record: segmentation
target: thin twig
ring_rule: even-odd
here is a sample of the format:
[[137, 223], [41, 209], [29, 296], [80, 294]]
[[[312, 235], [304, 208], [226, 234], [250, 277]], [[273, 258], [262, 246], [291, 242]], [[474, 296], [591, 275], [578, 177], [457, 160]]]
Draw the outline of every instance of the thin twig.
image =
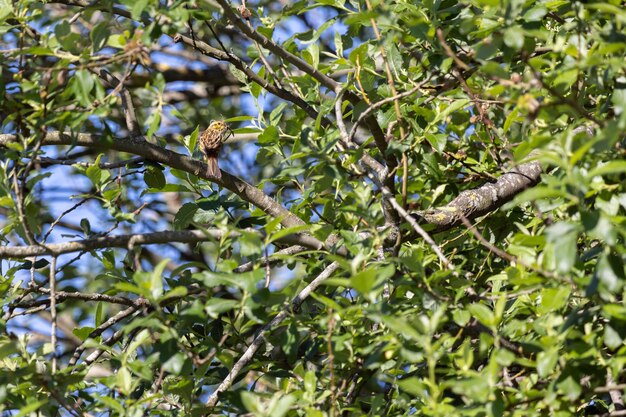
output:
[[339, 268], [339, 263], [333, 262], [327, 267], [291, 301], [290, 308], [281, 310], [274, 318], [271, 322], [262, 327], [249, 346], [244, 353], [235, 364], [229, 373], [215, 390], [209, 396], [206, 402], [206, 406], [213, 407], [217, 404], [219, 398], [219, 394], [231, 387], [235, 379], [241, 371], [253, 358], [258, 349], [264, 344], [266, 334], [271, 330], [275, 328], [287, 318], [291, 312], [298, 309], [306, 298], [307, 298], [326, 280]]
[[[41, 157], [37, 159], [44, 164], [52, 165], [54, 164], [58, 165], [62, 165], [88, 167], [95, 165], [90, 162], [86, 162], [78, 161], [71, 159], [52, 158], [46, 157]], [[100, 162], [98, 167], [102, 169], [113, 169], [122, 168], [131, 165], [136, 165], [142, 163], [145, 159], [141, 157], [135, 157], [129, 159], [111, 163], [105, 162]], [[246, 140], [252, 140], [247, 138], [246, 138]], [[231, 143], [232, 139], [228, 142]]]
[[[86, 301], [94, 301], [112, 303], [130, 306], [130, 305], [134, 305], [134, 301], [126, 297], [112, 296], [106, 294], [73, 292], [56, 291], [56, 296], [55, 298], [57, 302], [68, 299], [72, 299]], [[50, 302], [50, 295], [48, 299], [44, 299], [24, 301], [9, 304], [11, 308], [28, 308], [42, 305], [47, 306]], [[40, 288], [33, 291], [35, 292], [45, 294], [51, 294], [50, 290], [43, 288]]]
[[55, 374], [57, 370], [57, 321], [56, 298], [56, 267], [57, 257], [53, 256], [50, 263], [50, 273], [49, 277], [50, 293], [50, 303], [51, 325], [51, 332], [52, 358], [51, 373]]
[[509, 262], [514, 265], [518, 264], [528, 269], [538, 273], [546, 277], [556, 279], [560, 281], [567, 281], [567, 279], [549, 271], [546, 271], [540, 268], [536, 267], [521, 259], [512, 255], [496, 247], [485, 239], [471, 223], [466, 217], [461, 215], [461, 220], [468, 229], [480, 243], [482, 245], [499, 257]]
[[57, 224], [61, 221], [64, 216], [73, 211], [91, 199], [91, 197], [88, 197], [83, 199], [73, 206], [69, 208], [59, 215], [51, 224], [48, 230], [44, 236], [41, 243], [45, 244], [52, 231]]
[[[279, 57], [282, 58], [315, 79], [322, 85], [331, 90], [336, 92], [342, 88], [341, 84], [315, 68], [306, 61], [290, 52], [270, 39], [264, 36], [252, 28], [247, 26], [233, 11], [227, 0], [216, 0], [222, 8], [227, 18], [245, 35]], [[375, 140], [383, 155], [385, 155], [387, 147], [384, 134], [377, 122], [373, 117], [367, 117], [366, 122]], [[346, 96], [352, 105], [356, 105], [361, 102], [361, 98], [351, 91], [346, 91]]]
[[[275, 264], [287, 257], [287, 258], [291, 255], [308, 250], [305, 246], [295, 245], [275, 252], [270, 256], [265, 259], [266, 268]], [[238, 273], [247, 272], [253, 270], [256, 262], [251, 261], [240, 265], [232, 271]]]
[[352, 127], [349, 134], [347, 135], [348, 141], [352, 142], [356, 134], [357, 129], [360, 124], [370, 115], [370, 113], [386, 104], [391, 103], [395, 101], [412, 95], [419, 91], [428, 81], [427, 80], [412, 88], [412, 89], [402, 93], [386, 98], [371, 105], [367, 108], [361, 113]]
[[143, 137], [134, 107], [131, 94], [124, 86], [125, 79], [133, 72], [129, 68], [122, 79], [117, 79], [115, 76], [105, 69], [101, 69], [97, 74], [112, 87], [114, 88], [114, 91], [119, 89], [125, 118], [126, 124], [131, 136], [135, 138]]
[[[147, 304], [147, 300], [142, 298], [137, 300], [134, 304], [126, 309], [119, 312], [114, 316], [100, 325], [89, 334], [88, 338], [94, 338], [102, 334], [103, 332], [132, 314]], [[75, 365], [86, 348], [84, 341], [82, 344], [78, 346], [69, 362], [69, 366]]]
[[381, 184], [374, 176], [370, 174], [370, 178], [375, 182], [377, 182], [384, 198], [389, 202], [402, 218], [404, 218], [409, 224], [424, 240], [428, 244], [438, 257], [447, 269], [454, 269], [454, 265], [450, 262], [433, 239], [417, 222], [397, 201], [389, 189]]
[[471, 68], [461, 60], [454, 52], [451, 48], [446, 42], [443, 32], [441, 28], [437, 28], [436, 33], [438, 39], [446, 54], [451, 58], [452, 58], [456, 65], [460, 68], [467, 71]]

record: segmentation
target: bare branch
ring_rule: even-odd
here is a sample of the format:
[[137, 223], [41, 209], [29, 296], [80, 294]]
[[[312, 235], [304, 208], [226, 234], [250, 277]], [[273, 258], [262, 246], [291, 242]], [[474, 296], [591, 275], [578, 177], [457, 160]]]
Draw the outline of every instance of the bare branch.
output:
[[[119, 312], [108, 320], [103, 323], [95, 329], [89, 334], [89, 338], [93, 338], [98, 336], [102, 334], [103, 332], [132, 314], [144, 306], [148, 304], [148, 301], [144, 299], [138, 299], [133, 306], [131, 306], [126, 309]], [[70, 360], [68, 365], [71, 366], [75, 365], [83, 352], [86, 348], [84, 343], [79, 346], [76, 349], [73, 356]]]
[[57, 321], [56, 298], [56, 265], [57, 257], [53, 256], [50, 263], [50, 273], [49, 277], [50, 293], [50, 304], [51, 326], [51, 334], [52, 356], [51, 373], [55, 374], [57, 370]]
[[[227, 0], [216, 0], [222, 8], [226, 16], [244, 35], [293, 65], [297, 68], [316, 79], [322, 85], [335, 92], [341, 89], [343, 85], [316, 69], [304, 60], [291, 53], [270, 39], [262, 35], [252, 28], [247, 26], [233, 11]], [[387, 149], [387, 144], [385, 140], [384, 134], [374, 117], [368, 116], [366, 122], [379, 148], [384, 155]], [[349, 90], [344, 93], [352, 105], [358, 104], [361, 100], [356, 94]], [[388, 162], [393, 162], [388, 157]]]
[[271, 330], [275, 328], [286, 319], [291, 312], [298, 309], [306, 298], [308, 298], [319, 286], [323, 282], [331, 276], [339, 267], [338, 262], [333, 262], [327, 267], [291, 301], [290, 308], [281, 310], [274, 318], [271, 322], [263, 326], [250, 345], [233, 367], [227, 376], [209, 397], [206, 402], [207, 406], [212, 407], [216, 405], [219, 399], [219, 394], [231, 387], [236, 377], [242, 370], [253, 358], [258, 349], [265, 343], [265, 335]]
[[130, 68], [124, 75], [121, 80], [116, 78], [116, 77], [105, 69], [102, 69], [97, 72], [98, 76], [106, 82], [110, 87], [114, 88], [114, 91], [119, 90], [122, 102], [123, 110], [127, 127], [132, 137], [139, 137], [143, 136], [139, 124], [130, 92], [124, 87], [124, 83], [130, 74]]
[[419, 91], [426, 82], [421, 83], [410, 90], [387, 98], [373, 104], [361, 113], [353, 125], [348, 135], [348, 140], [353, 141], [354, 137], [359, 126], [370, 114], [373, 111], [383, 106], [384, 105], [412, 95]]
[[[285, 89], [272, 84], [265, 79], [261, 77], [250, 68], [245, 62], [235, 55], [231, 53], [227, 53], [211, 46], [204, 42], [198, 40], [194, 40], [184, 35], [179, 34], [172, 38], [176, 42], [181, 42], [186, 45], [190, 46], [203, 53], [218, 60], [227, 61], [232, 64], [246, 75], [248, 79], [258, 84], [273, 95], [295, 104], [302, 109], [311, 117], [315, 119], [318, 117], [318, 112], [308, 103], [301, 98], [297, 96]], [[328, 120], [324, 118], [323, 123], [328, 124]]]
[[[57, 132], [47, 132], [43, 141], [43, 145], [71, 145], [98, 148], [108, 148], [141, 156], [148, 160], [154, 161], [187, 172], [225, 187], [247, 201], [258, 207], [271, 216], [277, 218], [281, 218], [281, 223], [287, 227], [302, 225], [306, 223], [286, 209], [277, 202], [257, 188], [242, 180], [222, 170], [222, 179], [206, 176], [207, 168], [205, 163], [150, 143], [140, 138], [114, 138], [84, 133], [74, 134], [55, 131]], [[3, 133], [0, 137], [0, 147], [16, 140], [16, 135]]]
[[[270, 266], [278, 263], [286, 257], [302, 252], [307, 250], [308, 248], [298, 245], [294, 245], [276, 252], [267, 258], [264, 262]], [[240, 273], [250, 271], [253, 269], [257, 262], [248, 262], [239, 266], [233, 270], [233, 272]]]
[[409, 224], [424, 240], [436, 254], [447, 269], [454, 269], [454, 265], [450, 262], [433, 239], [417, 222], [397, 201], [394, 196], [388, 188], [384, 186], [376, 179], [370, 176], [377, 183], [384, 197], [394, 208]]
[[478, 188], [464, 191], [444, 207], [430, 209], [412, 213], [418, 220], [422, 220], [426, 223], [435, 225], [437, 232], [449, 229], [462, 223], [462, 218], [472, 219], [486, 214], [495, 210], [512, 199], [522, 191], [539, 183], [542, 168], [539, 162], [534, 161], [522, 164], [499, 177], [495, 183], [488, 183]]
[[[55, 256], [66, 253], [81, 252], [105, 248], [120, 247], [124, 248], [152, 244], [163, 244], [175, 242], [184, 243], [194, 243], [221, 239], [227, 236], [234, 238], [240, 237], [241, 233], [234, 231], [227, 231], [216, 229], [202, 230], [166, 231], [142, 234], [107, 236], [90, 239], [44, 245], [16, 246], [0, 246], [0, 257], [15, 258], [24, 258], [32, 256], [49, 255]], [[298, 234], [293, 233], [282, 237], [275, 241], [291, 245], [298, 245], [315, 250], [322, 250], [325, 244], [310, 235]], [[343, 256], [347, 256], [347, 250], [343, 248], [338, 248], [337, 253]], [[261, 238], [266, 238], [262, 232], [251, 229], [247, 232], [257, 232]]]
[[[94, 293], [68, 292], [62, 291], [56, 291], [56, 299], [58, 303], [67, 299], [73, 299], [87, 301], [95, 301], [119, 304], [129, 306], [134, 304], [134, 301], [125, 297], [113, 296], [104, 294]], [[9, 308], [28, 308], [42, 305], [46, 306], [50, 304], [50, 299], [42, 299], [36, 300], [23, 301], [9, 305]], [[39, 288], [34, 291], [36, 292], [46, 294], [50, 294], [50, 290], [43, 288]]]
[[338, 88], [341, 88], [341, 84], [319, 71], [302, 59], [294, 55], [270, 39], [262, 35], [252, 28], [247, 26], [233, 11], [227, 0], [216, 0], [222, 8], [227, 18], [245, 35], [273, 53], [289, 62], [302, 71], [310, 75], [318, 81], [324, 86], [334, 91]]

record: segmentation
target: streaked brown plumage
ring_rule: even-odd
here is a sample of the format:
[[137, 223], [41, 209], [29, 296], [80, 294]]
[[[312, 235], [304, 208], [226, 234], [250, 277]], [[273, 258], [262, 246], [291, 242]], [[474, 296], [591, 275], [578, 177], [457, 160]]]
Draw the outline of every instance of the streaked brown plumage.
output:
[[221, 178], [221, 172], [218, 166], [218, 158], [219, 152], [223, 143], [229, 136], [232, 132], [227, 124], [223, 121], [212, 121], [208, 128], [199, 136], [199, 148], [206, 156], [207, 164], [208, 166], [207, 175], [217, 178]]

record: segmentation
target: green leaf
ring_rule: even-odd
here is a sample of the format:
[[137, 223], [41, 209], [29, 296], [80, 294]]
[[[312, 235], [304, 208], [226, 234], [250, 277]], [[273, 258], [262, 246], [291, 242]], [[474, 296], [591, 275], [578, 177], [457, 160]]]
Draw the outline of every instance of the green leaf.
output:
[[483, 304], [478, 303], [476, 304], [470, 304], [468, 307], [469, 312], [475, 317], [484, 325], [488, 327], [492, 327], [496, 325], [495, 315], [494, 315], [493, 311]]
[[92, 100], [91, 95], [91, 91], [93, 90], [95, 83], [92, 75], [89, 71], [85, 70], [77, 70], [73, 78], [75, 81], [78, 88], [77, 91], [82, 104], [87, 106], [91, 105]]
[[116, 384], [118, 388], [119, 386], [120, 391], [126, 395], [128, 395], [131, 393], [132, 385], [132, 376], [130, 372], [127, 367], [124, 366], [117, 370], [116, 380]]
[[317, 378], [315, 372], [311, 370], [310, 370], [305, 373], [304, 380], [304, 388], [307, 393], [311, 395], [312, 395], [316, 392], [317, 384]]
[[445, 120], [448, 116], [456, 111], [465, 107], [470, 103], [470, 99], [459, 99], [444, 107], [443, 111], [437, 113], [434, 119], [429, 123], [430, 127], [438, 126], [440, 122]]
[[97, 327], [101, 325], [104, 321], [105, 316], [104, 307], [104, 302], [99, 302], [96, 304], [95, 319], [95, 326]]
[[605, 252], [601, 256], [596, 266], [595, 275], [608, 291], [615, 293], [619, 291], [623, 286], [626, 278], [624, 270], [624, 264], [620, 257]]
[[140, 20], [141, 15], [149, 3], [149, 0], [133, 0], [131, 3], [132, 7], [131, 8], [131, 15], [134, 20]]
[[398, 385], [402, 391], [414, 396], [418, 397], [424, 394], [428, 389], [426, 384], [425, 384], [419, 379], [415, 377], [409, 377], [398, 381]]
[[86, 341], [89, 336], [95, 329], [94, 327], [83, 327], [79, 328], [72, 329], [72, 333], [76, 336], [82, 341]]
[[187, 295], [188, 291], [186, 287], [180, 287], [180, 286], [166, 292], [163, 296], [158, 299], [158, 302], [161, 303], [164, 301], [175, 298], [181, 298]]
[[384, 316], [380, 316], [382, 322], [392, 330], [398, 335], [409, 340], [417, 341], [421, 340], [424, 336], [419, 332], [411, 325], [407, 321], [405, 318], [395, 317], [387, 315], [382, 315]]
[[518, 26], [514, 26], [506, 29], [504, 33], [504, 43], [513, 49], [518, 50], [522, 49], [524, 43], [525, 35], [523, 30]]
[[282, 417], [286, 415], [290, 410], [292, 406], [296, 401], [296, 396], [289, 394], [285, 395], [281, 395], [279, 399], [271, 402], [272, 406], [269, 407], [268, 411], [268, 415], [275, 417]]
[[123, 49], [126, 44], [127, 44], [127, 40], [126, 36], [119, 34], [112, 34], [114, 35], [110, 35], [107, 41], [107, 45], [114, 48]]
[[588, 175], [591, 178], [597, 176], [604, 176], [609, 175], [620, 174], [626, 172], [626, 161], [622, 160], [613, 160], [615, 161], [610, 161], [598, 167], [591, 170]]
[[244, 406], [247, 411], [256, 415], [261, 411], [261, 403], [257, 395], [252, 392], [242, 390], [240, 393], [240, 397], [242, 402]]
[[567, 287], [558, 287], [556, 288], [546, 288], [541, 291], [541, 304], [539, 310], [538, 308], [539, 313], [544, 314], [557, 310], [563, 307], [567, 304], [571, 289]]
[[554, 258], [556, 261], [556, 268], [558, 272], [563, 273], [569, 272], [573, 266], [577, 258], [578, 226], [564, 222], [560, 222], [552, 225], [546, 230], [547, 241], [553, 244]]
[[175, 230], [181, 230], [187, 227], [191, 223], [196, 212], [199, 208], [196, 203], [189, 202], [184, 204], [183, 204], [175, 216], [173, 224]]
[[180, 375], [182, 372], [188, 360], [184, 353], [178, 352], [173, 355], [166, 360], [163, 364], [163, 370], [174, 375]]
[[303, 225], [299, 226], [295, 226], [291, 227], [283, 228], [270, 235], [267, 239], [267, 243], [272, 243], [286, 236], [308, 231], [310, 227], [307, 225]]
[[90, 38], [92, 42], [92, 46], [93, 52], [96, 52], [103, 48], [108, 42], [108, 38], [111, 34], [108, 22], [101, 22], [94, 26], [89, 33]]
[[265, 276], [265, 270], [261, 268], [249, 272], [241, 273], [219, 273], [207, 271], [200, 273], [196, 273], [192, 275], [192, 279], [202, 282], [206, 287], [211, 288], [223, 285], [242, 289], [250, 293], [256, 293], [257, 285]]
[[168, 259], [162, 259], [156, 266], [152, 272], [150, 276], [150, 287], [152, 298], [154, 300], [156, 300], [163, 295], [163, 284], [164, 278], [163, 273], [166, 267], [170, 260]]
[[544, 351], [538, 353], [537, 358], [537, 363], [536, 367], [538, 373], [541, 378], [544, 378], [550, 375], [554, 369], [557, 363], [559, 355], [558, 349], [552, 348], [551, 349]]
[[519, 119], [523, 119], [517, 107], [515, 107], [508, 115], [503, 126], [503, 133], [507, 133], [509, 130], [511, 125], [514, 121], [518, 121]]
[[12, 15], [14, 11], [13, 4], [13, 2], [9, 0], [0, 0], [0, 22], [4, 21], [6, 17]]
[[278, 129], [274, 126], [270, 125], [264, 129], [263, 133], [258, 136], [258, 142], [263, 145], [272, 144], [278, 142], [279, 136]]
[[12, 417], [23, 417], [27, 415], [29, 415], [33, 413], [44, 405], [48, 403], [49, 403], [49, 399], [47, 397], [46, 399], [37, 401], [29, 401], [29, 404], [24, 407], [20, 408], [20, 412], [16, 414]]
[[615, 330], [611, 325], [607, 324], [604, 330], [604, 344], [610, 349], [617, 349], [623, 344], [623, 340], [618, 331]]
[[94, 163], [87, 168], [85, 172], [87, 176], [98, 189], [101, 189], [110, 178], [110, 174], [108, 170], [103, 170], [99, 167], [103, 154], [99, 154]]
[[162, 189], [166, 184], [166, 179], [161, 167], [155, 164], [149, 164], [146, 168], [144, 175], [144, 181], [150, 188], [155, 189]]
[[241, 255], [247, 257], [249, 256], [261, 254], [263, 247], [263, 243], [259, 234], [255, 232], [241, 231], [241, 235], [238, 240], [240, 247], [240, 251]]
[[426, 138], [430, 144], [437, 152], [442, 153], [445, 148], [447, 141], [448, 135], [440, 133], [435, 134], [425, 133]]
[[101, 396], [96, 394], [95, 396], [98, 400], [100, 402], [113, 410], [117, 411], [120, 415], [124, 415], [126, 411], [123, 405], [119, 402], [112, 398], [107, 396]]
[[379, 265], [368, 267], [368, 268], [354, 275], [350, 280], [351, 286], [368, 299], [374, 301], [382, 291], [384, 282], [394, 275], [395, 269], [394, 265], [387, 265], [381, 268]]
[[205, 312], [211, 317], [215, 319], [221, 314], [228, 311], [232, 310], [238, 307], [239, 302], [235, 300], [223, 299], [215, 298], [211, 298], [205, 305]]
[[526, 21], [531, 22], [538, 22], [542, 20], [544, 16], [548, 13], [548, 11], [545, 7], [541, 6], [537, 6], [530, 9], [523, 15], [523, 19]]
[[152, 138], [156, 132], [157, 132], [160, 127], [161, 119], [161, 109], [159, 105], [159, 108], [151, 113], [148, 118], [147, 122], [149, 123], [149, 127], [146, 133], [147, 138]]

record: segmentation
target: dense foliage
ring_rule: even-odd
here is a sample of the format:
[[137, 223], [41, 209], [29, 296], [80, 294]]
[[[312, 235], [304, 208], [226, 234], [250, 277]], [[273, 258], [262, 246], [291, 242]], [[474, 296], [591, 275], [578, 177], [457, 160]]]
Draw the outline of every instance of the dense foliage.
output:
[[[624, 301], [626, 212], [626, 10], [622, 1], [591, 2], [506, 0], [257, 2], [158, 0], [60, 0], [48, 2], [0, 0], [0, 121], [1, 312], [0, 331], [0, 409], [3, 416], [285, 415], [417, 415], [440, 416], [625, 415], [626, 305]], [[196, 143], [200, 132], [217, 119], [227, 120], [234, 132], [220, 154], [221, 180], [208, 176]]]

